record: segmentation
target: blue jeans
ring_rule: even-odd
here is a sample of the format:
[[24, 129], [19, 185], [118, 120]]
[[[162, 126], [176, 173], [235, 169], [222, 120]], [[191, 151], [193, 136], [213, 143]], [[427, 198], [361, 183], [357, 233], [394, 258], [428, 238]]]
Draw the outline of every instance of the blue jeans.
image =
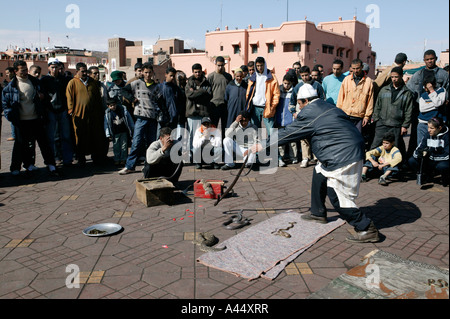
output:
[[428, 124], [426, 123], [418, 123], [417, 128], [417, 146], [419, 146], [423, 138], [427, 135], [428, 131]]
[[198, 116], [187, 117], [187, 129], [189, 132], [189, 149], [192, 153], [193, 155], [193, 141], [195, 132], [201, 124], [202, 117]]
[[113, 145], [114, 161], [118, 162], [121, 161], [125, 161], [127, 160], [128, 152], [128, 133], [124, 132], [125, 133], [118, 133], [114, 135], [113, 140]]
[[16, 138], [14, 126], [11, 122], [10, 124], [11, 128], [11, 137], [15, 139]]
[[264, 122], [264, 125], [267, 131], [268, 136], [270, 136], [275, 123], [275, 118], [265, 118], [263, 117], [264, 109], [263, 107], [258, 107], [254, 106], [253, 109], [251, 117], [251, 122], [259, 128], [262, 128], [262, 122]]
[[47, 134], [49, 141], [49, 145], [55, 157], [56, 156], [55, 139], [56, 130], [58, 130], [59, 137], [61, 144], [61, 149], [62, 159], [64, 164], [68, 164], [72, 163], [73, 157], [73, 151], [71, 135], [71, 126], [70, 119], [68, 114], [66, 111], [59, 113], [48, 112]]
[[[399, 170], [398, 166], [390, 167], [392, 166], [386, 166], [382, 168], [382, 174], [386, 173], [388, 171], [392, 171], [390, 176], [395, 176], [399, 171]], [[373, 172], [373, 171], [377, 172], [381, 171], [377, 168], [376, 170], [372, 164], [368, 159], [364, 164], [363, 166], [368, 168], [368, 172]], [[371, 156], [374, 161], [378, 161], [378, 158], [373, 155], [371, 155]]]
[[137, 118], [135, 123], [134, 134], [131, 148], [126, 163], [125, 167], [130, 170], [135, 170], [137, 160], [140, 154], [146, 150], [150, 145], [153, 142], [157, 139], [157, 134], [158, 122], [154, 119], [147, 119]]

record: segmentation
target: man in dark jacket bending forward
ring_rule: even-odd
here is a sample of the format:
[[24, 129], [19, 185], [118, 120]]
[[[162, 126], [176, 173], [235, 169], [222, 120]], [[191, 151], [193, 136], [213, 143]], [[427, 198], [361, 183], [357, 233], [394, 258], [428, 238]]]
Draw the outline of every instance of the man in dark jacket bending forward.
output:
[[[358, 196], [364, 156], [364, 141], [361, 134], [342, 110], [318, 98], [317, 93], [311, 85], [305, 84], [300, 88], [297, 98], [301, 109], [295, 121], [284, 129], [278, 130], [278, 141], [268, 141], [267, 147], [274, 142], [282, 145], [302, 139], [310, 139], [312, 151], [320, 161], [314, 169], [311, 190], [311, 206], [310, 213], [302, 215], [303, 219], [314, 222], [327, 223], [327, 210], [325, 206], [325, 201], [327, 194], [334, 207], [345, 220], [355, 228], [356, 234], [346, 239], [351, 242], [362, 243], [379, 241], [379, 233], [372, 221], [356, 206], [355, 200]], [[260, 143], [251, 148], [253, 152], [258, 152], [264, 149]]]

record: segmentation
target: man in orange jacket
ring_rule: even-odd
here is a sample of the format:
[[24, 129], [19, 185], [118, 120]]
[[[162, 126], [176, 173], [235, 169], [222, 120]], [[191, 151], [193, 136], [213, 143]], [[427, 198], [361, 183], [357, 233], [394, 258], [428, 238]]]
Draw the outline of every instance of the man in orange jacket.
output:
[[374, 100], [373, 101], [374, 92], [372, 79], [366, 76], [363, 70], [363, 62], [358, 59], [352, 60], [351, 67], [352, 73], [344, 79], [337, 100], [336, 106], [344, 111], [348, 115], [349, 115], [352, 121], [361, 133], [362, 128], [368, 124], [373, 112]]
[[263, 57], [258, 57], [255, 61], [255, 73], [248, 79], [247, 100], [247, 105], [246, 107], [247, 111], [251, 113], [252, 123], [255, 124], [258, 128], [262, 128], [262, 120], [269, 135], [269, 137], [274, 126], [276, 110], [280, 99], [280, 91], [277, 79], [267, 68], [267, 65]]

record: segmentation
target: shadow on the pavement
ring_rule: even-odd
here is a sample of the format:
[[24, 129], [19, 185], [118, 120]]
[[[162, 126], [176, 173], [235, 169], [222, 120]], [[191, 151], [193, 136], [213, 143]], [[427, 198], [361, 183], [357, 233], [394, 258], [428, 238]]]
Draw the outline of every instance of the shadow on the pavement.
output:
[[89, 161], [85, 166], [81, 167], [74, 165], [70, 167], [66, 167], [58, 168], [59, 177], [50, 175], [46, 168], [40, 168], [29, 175], [22, 171], [19, 176], [12, 176], [10, 172], [0, 173], [0, 187], [14, 187], [31, 184], [62, 180], [79, 179], [101, 174], [109, 174], [112, 172], [116, 172], [119, 170], [113, 164], [107, 163], [103, 165], [94, 164]]
[[174, 185], [178, 191], [174, 192], [174, 201], [173, 205], [178, 205], [183, 204], [192, 203], [193, 201], [190, 195], [194, 196], [192, 192], [192, 194], [189, 193], [190, 191], [193, 192], [193, 184], [195, 183], [195, 180], [183, 180], [176, 182]]
[[388, 228], [410, 223], [414, 222], [422, 216], [420, 209], [413, 203], [401, 200], [395, 197], [390, 197], [388, 198], [380, 199], [372, 206], [361, 208], [371, 220], [372, 219], [375, 225], [379, 229]]

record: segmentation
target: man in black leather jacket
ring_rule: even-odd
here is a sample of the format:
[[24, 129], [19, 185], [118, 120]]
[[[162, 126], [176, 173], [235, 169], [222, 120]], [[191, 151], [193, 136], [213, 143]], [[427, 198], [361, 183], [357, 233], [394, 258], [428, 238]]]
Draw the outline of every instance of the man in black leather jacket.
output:
[[[361, 134], [342, 110], [318, 98], [317, 93], [311, 85], [305, 84], [300, 89], [297, 97], [301, 110], [293, 123], [285, 128], [278, 131], [278, 141], [268, 141], [267, 146], [274, 143], [281, 145], [302, 139], [309, 139], [312, 151], [320, 161], [314, 169], [311, 190], [311, 208], [309, 213], [301, 216], [306, 220], [321, 223], [327, 223], [327, 210], [325, 206], [325, 201], [327, 194], [334, 207], [345, 220], [355, 228], [356, 234], [346, 240], [357, 243], [375, 242], [379, 241], [379, 234], [373, 223], [355, 204], [355, 200], [358, 196], [364, 156], [364, 140]], [[263, 150], [263, 146], [259, 144], [253, 147], [251, 151], [255, 152]]]

